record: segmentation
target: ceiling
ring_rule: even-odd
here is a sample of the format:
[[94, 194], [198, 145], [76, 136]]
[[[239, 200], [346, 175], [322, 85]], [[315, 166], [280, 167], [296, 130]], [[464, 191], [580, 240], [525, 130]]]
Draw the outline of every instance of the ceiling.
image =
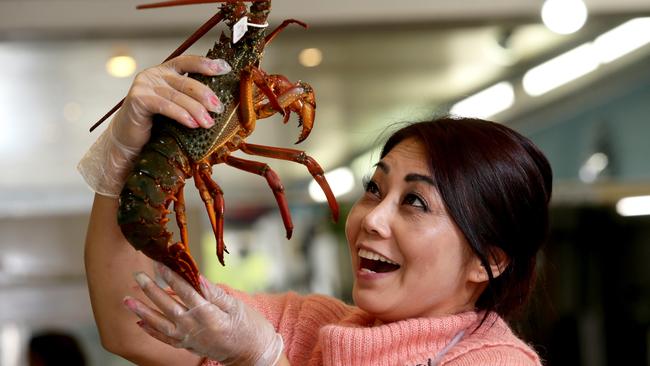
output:
[[[411, 0], [405, 1], [383, 0], [331, 0], [327, 1], [313, 0], [275, 0], [270, 20], [276, 22], [285, 18], [297, 18], [316, 26], [328, 26], [378, 24], [403, 24], [411, 22], [444, 23], [463, 21], [485, 21], [522, 19], [537, 20], [542, 0]], [[135, 12], [134, 7], [146, 1], [120, 0], [0, 0], [0, 33], [6, 34], [76, 31], [87, 32], [100, 31], [110, 33], [150, 30], [155, 31], [184, 27], [194, 27], [201, 18], [197, 8], [210, 12], [214, 5], [199, 5], [191, 7]], [[650, 11], [650, 3], [646, 0], [586, 0], [591, 16], [626, 15]]]
[[[448, 1], [417, 0], [405, 2], [370, 0], [359, 1], [275, 0], [271, 19], [273, 24], [284, 18], [297, 18], [310, 23], [310, 30], [289, 29], [268, 47], [263, 66], [269, 72], [283, 74], [293, 80], [305, 80], [315, 87], [318, 105], [317, 120], [312, 135], [300, 147], [316, 158], [326, 170], [345, 164], [374, 145], [377, 137], [390, 123], [421, 118], [445, 111], [451, 102], [556, 54], [630, 17], [650, 12], [648, 0], [587, 1], [591, 16], [586, 28], [572, 36], [556, 36], [537, 22], [541, 1], [502, 0]], [[137, 59], [139, 70], [158, 63], [214, 10], [214, 5], [142, 11], [134, 11], [135, 1], [119, 0], [30, 0], [0, 1], [0, 139], [0, 217], [55, 214], [87, 210], [91, 195], [74, 169], [76, 163], [99, 133], [88, 134], [87, 128], [126, 93], [131, 80], [111, 78], [104, 70], [106, 59], [119, 50], [127, 50]], [[261, 202], [272, 205], [273, 199], [262, 178], [217, 166], [214, 176], [223, 188], [228, 202]], [[250, 141], [266, 145], [291, 147], [299, 132], [295, 120], [286, 126], [274, 118], [259, 124]], [[307, 170], [289, 163], [265, 160], [279, 173], [294, 201], [306, 201]], [[298, 52], [306, 47], [318, 47], [324, 54], [323, 64], [314, 68], [303, 68], [297, 61]], [[207, 36], [188, 52], [202, 55], [211, 45]]]

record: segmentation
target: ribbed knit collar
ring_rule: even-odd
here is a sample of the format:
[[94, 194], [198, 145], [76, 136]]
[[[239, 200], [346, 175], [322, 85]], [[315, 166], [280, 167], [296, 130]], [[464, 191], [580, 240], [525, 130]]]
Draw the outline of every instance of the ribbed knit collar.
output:
[[478, 314], [472, 311], [438, 318], [415, 318], [374, 326], [370, 326], [376, 319], [358, 309], [336, 324], [323, 326], [319, 333], [319, 339], [324, 365], [406, 365], [427, 364], [428, 359], [432, 358], [450, 342], [459, 331], [464, 330], [472, 332], [480, 320]]

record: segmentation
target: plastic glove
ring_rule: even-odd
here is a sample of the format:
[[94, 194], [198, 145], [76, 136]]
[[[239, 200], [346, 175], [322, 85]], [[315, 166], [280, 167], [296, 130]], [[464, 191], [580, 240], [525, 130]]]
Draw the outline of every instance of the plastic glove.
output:
[[140, 72], [135, 78], [122, 106], [116, 113], [109, 126], [88, 151], [78, 165], [78, 170], [92, 189], [99, 194], [116, 198], [121, 191], [124, 181], [143, 145], [149, 140], [153, 115], [162, 114], [190, 128], [202, 127], [207, 128], [213, 125], [214, 121], [208, 112], [221, 113], [224, 107], [212, 90], [205, 85], [183, 74], [188, 72], [199, 73], [212, 76], [225, 74], [231, 71], [231, 67], [222, 59], [213, 60], [198, 56], [180, 56], [157, 66]]
[[242, 302], [228, 295], [224, 291], [201, 276], [201, 289], [205, 296], [204, 298], [179, 276], [158, 262], [155, 269], [177, 295], [178, 299], [171, 297], [169, 293], [159, 287], [144, 273], [140, 272], [135, 275], [136, 280], [149, 299], [158, 307], [158, 311], [133, 298], [126, 297], [123, 303], [141, 319], [138, 324], [150, 335], [177, 348], [185, 348], [201, 356], [218, 361], [225, 365], [275, 365], [281, 357], [283, 350], [283, 341], [280, 335], [276, 333], [272, 325], [259, 313]]

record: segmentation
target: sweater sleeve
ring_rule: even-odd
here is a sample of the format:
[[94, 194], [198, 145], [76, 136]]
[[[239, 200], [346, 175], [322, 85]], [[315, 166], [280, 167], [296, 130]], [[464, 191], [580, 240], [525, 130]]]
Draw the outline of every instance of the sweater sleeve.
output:
[[[323, 325], [330, 324], [337, 321], [350, 311], [351, 307], [337, 299], [322, 295], [300, 295], [294, 292], [271, 294], [261, 293], [253, 295], [224, 286], [220, 285], [226, 292], [261, 313], [274, 327], [284, 340], [286, 354], [292, 364], [297, 365], [306, 364], [315, 348], [318, 340], [318, 332]], [[218, 365], [207, 362], [202, 365]]]

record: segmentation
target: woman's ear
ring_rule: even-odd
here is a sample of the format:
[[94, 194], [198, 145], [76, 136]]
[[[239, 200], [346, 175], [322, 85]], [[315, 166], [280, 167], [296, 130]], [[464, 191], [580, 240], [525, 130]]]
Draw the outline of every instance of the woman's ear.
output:
[[[493, 278], [496, 278], [505, 271], [509, 263], [509, 259], [500, 248], [494, 248], [491, 252], [487, 259], [488, 259]], [[472, 262], [472, 267], [470, 271], [470, 281], [478, 283], [487, 282], [489, 278], [486, 268], [478, 257], [475, 257]]]

